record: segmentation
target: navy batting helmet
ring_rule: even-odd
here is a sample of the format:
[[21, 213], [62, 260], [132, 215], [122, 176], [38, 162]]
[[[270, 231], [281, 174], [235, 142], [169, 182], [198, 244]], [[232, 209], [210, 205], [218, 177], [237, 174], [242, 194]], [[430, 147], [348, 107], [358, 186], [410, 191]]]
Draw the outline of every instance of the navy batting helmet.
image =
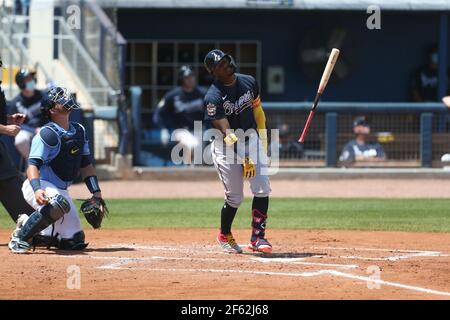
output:
[[235, 68], [236, 68], [236, 64], [232, 56], [228, 54], [226, 54], [222, 51], [218, 49], [213, 49], [206, 55], [204, 61], [204, 65], [208, 72], [212, 74], [214, 69], [219, 63], [224, 58], [228, 59], [229, 64]]
[[49, 118], [50, 114], [50, 110], [58, 104], [62, 105], [62, 106], [68, 110], [80, 109], [80, 105], [76, 101], [74, 97], [66, 88], [60, 87], [53, 87], [48, 91], [47, 95], [41, 102], [41, 111], [43, 115]]
[[34, 80], [35, 78], [36, 73], [29, 70], [25, 68], [18, 71], [15, 77], [15, 80], [17, 85], [21, 90], [25, 89], [25, 78], [29, 77], [27, 76], [32, 76]]
[[178, 72], [178, 80], [181, 84], [183, 80], [183, 79], [194, 74], [192, 69], [191, 67], [187, 65], [182, 65], [184, 66], [181, 66]]

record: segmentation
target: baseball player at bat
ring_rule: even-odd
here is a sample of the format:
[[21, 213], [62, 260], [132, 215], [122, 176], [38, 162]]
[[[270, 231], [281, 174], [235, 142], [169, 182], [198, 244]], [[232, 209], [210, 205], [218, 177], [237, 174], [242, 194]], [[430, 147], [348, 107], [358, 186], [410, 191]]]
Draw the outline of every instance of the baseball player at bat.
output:
[[[221, 210], [221, 225], [217, 240], [224, 251], [231, 253], [242, 253], [242, 249], [236, 242], [231, 231], [231, 227], [237, 211], [244, 198], [243, 189], [243, 178], [248, 178], [251, 186], [251, 190], [254, 196], [252, 206], [252, 231], [249, 248], [255, 251], [266, 253], [272, 252], [272, 246], [265, 237], [270, 188], [268, 175], [264, 173], [267, 168], [267, 137], [265, 117], [260, 101], [258, 84], [253, 76], [235, 73], [236, 67], [234, 59], [220, 50], [214, 49], [207, 54], [204, 60], [204, 65], [208, 72], [214, 76], [215, 80], [205, 95], [205, 119], [211, 122], [213, 126], [221, 132], [221, 139], [216, 139], [211, 145], [214, 164], [225, 190], [225, 202]], [[255, 132], [244, 137], [240, 137], [237, 131]], [[252, 144], [258, 151], [255, 156], [249, 151]], [[236, 149], [243, 144], [245, 149], [242, 154]], [[236, 157], [227, 157], [231, 153]]]
[[76, 208], [67, 190], [75, 178], [81, 173], [89, 191], [95, 196], [101, 199], [102, 197], [95, 170], [91, 162], [90, 152], [84, 127], [78, 123], [69, 121], [69, 115], [72, 110], [80, 108], [67, 90], [61, 87], [54, 87], [49, 91], [47, 101], [42, 104], [42, 113], [50, 120], [32, 140], [31, 152], [28, 160], [27, 179], [23, 184], [22, 191], [25, 199], [35, 210], [30, 216], [24, 215], [20, 216], [8, 246], [13, 253], [26, 253], [32, 245], [38, 245], [55, 246], [60, 249], [71, 250], [83, 250], [87, 245]]

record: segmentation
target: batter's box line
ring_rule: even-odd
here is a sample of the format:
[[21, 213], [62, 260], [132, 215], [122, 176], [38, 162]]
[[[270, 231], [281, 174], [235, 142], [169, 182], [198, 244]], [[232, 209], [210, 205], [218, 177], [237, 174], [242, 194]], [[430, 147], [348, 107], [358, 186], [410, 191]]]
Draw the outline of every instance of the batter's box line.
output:
[[347, 251], [349, 250], [354, 251], [371, 251], [386, 252], [403, 253], [407, 253], [405, 254], [385, 257], [371, 257], [353, 256], [339, 256], [335, 257], [331, 256], [323, 256], [320, 258], [331, 259], [353, 259], [357, 260], [378, 261], [396, 261], [418, 257], [446, 257], [450, 256], [450, 255], [442, 253], [438, 251], [412, 250], [394, 249], [367, 248], [361, 248], [325, 247], [320, 247], [314, 246], [310, 249], [326, 250]]
[[125, 244], [113, 244], [108, 247], [113, 248], [118, 248], [118, 247], [122, 248], [131, 249], [143, 250], [166, 251], [176, 251], [200, 253], [223, 254], [224, 252], [220, 250], [217, 246], [187, 246], [189, 247], [183, 246], [176, 247], [168, 246], [149, 246], [145, 245]]
[[70, 255], [72, 256], [58, 256], [65, 258], [78, 258], [106, 260], [113, 260], [113, 262], [94, 267], [98, 269], [113, 269], [120, 270], [124, 269], [129, 270], [138, 270], [138, 267], [131, 267], [123, 268], [127, 265], [134, 263], [146, 263], [165, 260], [182, 261], [187, 261], [194, 262], [198, 261], [205, 262], [236, 263], [253, 264], [266, 264], [268, 263], [277, 264], [301, 265], [310, 266], [333, 267], [343, 269], [355, 269], [359, 267], [358, 265], [340, 264], [333, 264], [309, 262], [298, 261], [299, 258], [289, 258], [282, 262], [283, 259], [272, 259], [268, 260], [264, 258], [259, 258], [255, 257], [248, 260], [240, 260], [238, 261], [231, 258], [229, 259], [207, 258], [181, 257], [171, 257], [155, 256], [134, 258], [130, 257], [99, 256]]
[[144, 268], [140, 267], [133, 270], [151, 271], [156, 272], [190, 272], [197, 273], [201, 272], [210, 273], [230, 273], [245, 274], [262, 275], [277, 276], [300, 277], [310, 277], [328, 275], [355, 280], [366, 283], [378, 284], [388, 286], [395, 287], [407, 290], [436, 295], [450, 296], [450, 292], [436, 290], [414, 286], [378, 279], [374, 279], [370, 277], [354, 275], [355, 274], [346, 273], [335, 270], [322, 270], [311, 272], [294, 273], [282, 272], [257, 271], [226, 269], [186, 269], [164, 268]]

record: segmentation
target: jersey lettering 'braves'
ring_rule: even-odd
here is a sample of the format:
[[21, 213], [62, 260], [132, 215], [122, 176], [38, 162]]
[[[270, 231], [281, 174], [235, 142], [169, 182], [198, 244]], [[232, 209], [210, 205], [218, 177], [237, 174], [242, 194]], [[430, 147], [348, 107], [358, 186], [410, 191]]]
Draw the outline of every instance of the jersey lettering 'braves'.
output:
[[236, 82], [230, 86], [223, 85], [220, 81], [216, 80], [210, 87], [206, 94], [204, 99], [206, 108], [205, 116], [205, 120], [217, 120], [225, 118], [229, 121], [231, 129], [241, 129], [245, 130], [252, 129], [256, 129], [257, 125], [253, 114], [252, 105], [253, 100], [259, 96], [259, 90], [256, 80], [251, 76], [236, 73]]

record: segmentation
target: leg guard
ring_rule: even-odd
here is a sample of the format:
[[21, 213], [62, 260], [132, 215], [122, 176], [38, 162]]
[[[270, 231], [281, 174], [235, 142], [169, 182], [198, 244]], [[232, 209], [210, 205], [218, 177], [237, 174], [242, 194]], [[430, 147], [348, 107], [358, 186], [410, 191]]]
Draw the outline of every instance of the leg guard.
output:
[[41, 208], [40, 211], [35, 211], [29, 218], [25, 224], [21, 229], [18, 235], [19, 239], [25, 241], [30, 242], [33, 236], [34, 236], [58, 220], [70, 211], [70, 204], [67, 199], [60, 195], [56, 195], [50, 199], [48, 204]]
[[251, 240], [254, 241], [258, 238], [265, 238], [265, 232], [266, 224], [269, 199], [268, 197], [259, 198], [254, 196], [252, 206], [252, 235]]
[[80, 231], [76, 233], [75, 233], [71, 239], [66, 239], [62, 238], [59, 242], [59, 244], [58, 248], [64, 250], [84, 250], [88, 245], [88, 243], [85, 243], [85, 236], [84, 231]]

